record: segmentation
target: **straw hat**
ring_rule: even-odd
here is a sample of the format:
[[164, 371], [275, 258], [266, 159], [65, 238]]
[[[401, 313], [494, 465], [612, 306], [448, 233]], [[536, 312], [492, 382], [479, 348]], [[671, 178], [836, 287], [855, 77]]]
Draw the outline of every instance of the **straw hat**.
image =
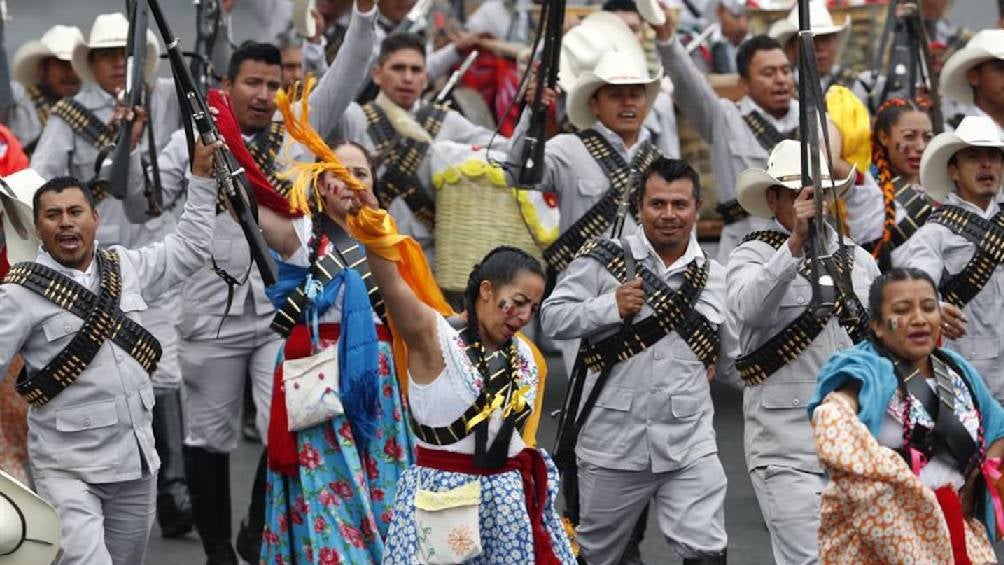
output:
[[[74, 69], [83, 82], [95, 82], [88, 60], [88, 55], [91, 50], [109, 48], [126, 48], [129, 31], [129, 23], [125, 16], [120, 13], [100, 14], [95, 20], [92, 26], [88, 42], [79, 44], [73, 49], [72, 64]], [[159, 45], [153, 33], [148, 28], [146, 43], [147, 47], [144, 74], [145, 81], [149, 83], [155, 78], [159, 63]]]
[[578, 129], [585, 129], [596, 123], [596, 117], [589, 107], [589, 100], [598, 89], [605, 85], [645, 85], [645, 113], [650, 110], [660, 90], [662, 71], [654, 76], [649, 75], [645, 59], [634, 57], [622, 51], [609, 51], [599, 61], [593, 70], [589, 70], [580, 75], [570, 92], [567, 104], [567, 112], [570, 120]]
[[34, 194], [46, 181], [34, 169], [24, 169], [0, 179], [0, 206], [3, 212], [3, 230], [10, 264], [25, 261], [33, 261], [37, 258], [39, 242], [35, 233], [33, 210], [32, 206]]
[[[809, 0], [810, 29], [814, 37], [835, 34], [840, 34], [837, 61], [849, 36], [851, 20], [849, 16], [839, 25], [835, 23], [828, 9], [824, 0]], [[784, 46], [799, 33], [799, 21], [798, 6], [791, 10], [786, 18], [777, 21], [769, 28], [768, 35]]]
[[45, 32], [39, 40], [32, 40], [22, 45], [15, 53], [12, 60], [12, 69], [15, 80], [26, 86], [37, 85], [41, 80], [39, 63], [46, 58], [53, 57], [67, 62], [71, 61], [74, 49], [79, 44], [85, 43], [82, 33], [78, 28], [73, 26], [55, 25]]
[[644, 49], [633, 32], [623, 20], [612, 12], [596, 11], [586, 17], [563, 36], [561, 43], [561, 53], [559, 61], [559, 84], [564, 91], [570, 92], [581, 74], [594, 68], [601, 57], [609, 51], [622, 51], [639, 60], [645, 60]]
[[[801, 178], [801, 143], [794, 140], [784, 140], [777, 144], [770, 154], [766, 169], [747, 169], [738, 175], [736, 183], [737, 199], [740, 205], [753, 216], [770, 219], [775, 216], [767, 202], [766, 192], [769, 187], [780, 185], [793, 190], [800, 190], [803, 186]], [[836, 180], [835, 186], [838, 196], [842, 196], [851, 187], [857, 171], [852, 170], [846, 179]], [[825, 155], [821, 155], [821, 179], [824, 189], [831, 187], [831, 179]]]
[[967, 147], [995, 147], [1004, 149], [1004, 140], [1001, 139], [999, 130], [996, 124], [991, 118], [983, 116], [970, 116], [963, 119], [954, 132], [947, 132], [937, 135], [930, 143], [923, 154], [920, 167], [920, 179], [927, 195], [939, 202], [943, 201], [949, 192], [955, 185], [948, 175], [947, 169], [949, 161], [960, 150]]
[[966, 76], [967, 71], [985, 61], [996, 59], [1004, 59], [1004, 30], [983, 30], [973, 36], [965, 47], [952, 54], [945, 62], [940, 77], [940, 92], [946, 97], [966, 105], [974, 105], [973, 90]]
[[0, 471], [0, 565], [49, 564], [54, 560], [59, 549], [60, 533], [60, 520], [53, 507], [7, 473]]

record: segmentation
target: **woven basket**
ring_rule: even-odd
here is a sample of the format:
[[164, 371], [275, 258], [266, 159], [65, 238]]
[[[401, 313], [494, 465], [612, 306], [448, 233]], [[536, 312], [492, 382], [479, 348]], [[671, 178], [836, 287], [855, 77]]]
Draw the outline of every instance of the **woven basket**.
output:
[[519, 248], [542, 260], [541, 250], [534, 240], [521, 213], [515, 190], [507, 186], [501, 169], [484, 161], [484, 151], [475, 152], [470, 149], [445, 148], [438, 142], [433, 149], [433, 181], [436, 188], [436, 276], [440, 287], [447, 291], [461, 292], [466, 286], [470, 271], [490, 250], [500, 245], [507, 245]]

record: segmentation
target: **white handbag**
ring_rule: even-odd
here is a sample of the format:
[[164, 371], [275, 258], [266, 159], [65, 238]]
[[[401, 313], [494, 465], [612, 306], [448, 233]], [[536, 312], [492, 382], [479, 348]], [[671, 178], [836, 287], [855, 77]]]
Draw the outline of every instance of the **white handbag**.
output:
[[424, 565], [443, 565], [460, 563], [482, 554], [479, 523], [479, 514], [481, 498], [481, 483], [477, 479], [448, 491], [436, 492], [422, 489], [420, 484], [415, 496], [415, 517], [418, 545], [418, 561]]
[[329, 420], [344, 413], [343, 407], [339, 397], [339, 373], [338, 346], [327, 347], [308, 357], [283, 361], [283, 386], [287, 411], [289, 431], [299, 431]]

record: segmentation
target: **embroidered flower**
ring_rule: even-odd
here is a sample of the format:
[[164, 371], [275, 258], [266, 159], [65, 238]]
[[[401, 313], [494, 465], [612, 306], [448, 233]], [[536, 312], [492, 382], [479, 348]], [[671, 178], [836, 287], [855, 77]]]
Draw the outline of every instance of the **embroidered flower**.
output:
[[397, 441], [396, 437], [391, 437], [386, 441], [384, 448], [384, 452], [395, 461], [401, 461], [403, 458], [403, 449]]
[[309, 512], [309, 508], [303, 496], [302, 495], [295, 497], [294, 504], [294, 508], [299, 512], [305, 514]]
[[333, 549], [329, 547], [324, 547], [320, 549], [318, 565], [340, 565], [341, 561], [339, 554]]
[[339, 480], [328, 484], [328, 486], [335, 494], [344, 499], [352, 498], [353, 494], [352, 489], [346, 480]]
[[351, 429], [350, 425], [346, 419], [340, 428], [338, 433], [345, 439], [350, 441], [354, 440]]
[[299, 464], [312, 470], [317, 468], [321, 462], [320, 456], [316, 449], [309, 443], [306, 443], [299, 454]]
[[370, 497], [372, 501], [379, 502], [385, 500], [385, 493], [383, 489], [373, 488], [370, 493]]
[[392, 515], [392, 510], [390, 507], [381, 514], [380, 520], [385, 524], [389, 524], [391, 522], [393, 514]]
[[360, 526], [362, 533], [367, 540], [372, 540], [374, 536], [376, 527], [370, 516], [366, 516], [361, 523]]
[[274, 532], [267, 526], [266, 526], [262, 534], [262, 539], [266, 545], [276, 545], [279, 543], [279, 539], [278, 535]]
[[313, 562], [313, 553], [312, 546], [308, 543], [304, 543], [303, 548], [304, 554], [307, 562]]
[[472, 528], [467, 524], [461, 524], [449, 531], [447, 535], [447, 542], [456, 555], [464, 555], [472, 549], [475, 545], [474, 534]]
[[337, 448], [339, 447], [339, 444], [335, 429], [330, 424], [325, 424], [323, 427], [323, 431], [326, 444], [330, 447]]
[[288, 524], [287, 519], [285, 515], [280, 515], [278, 519], [279, 526], [280, 532], [285, 533], [288, 531]]
[[402, 418], [401, 410], [396, 407], [395, 407], [393, 411], [392, 416], [395, 422], [400, 422]]
[[[390, 369], [388, 360], [385, 355], [379, 355], [378, 360], [378, 372], [380, 376], [385, 376], [390, 374]], [[389, 395], [385, 390], [385, 394]], [[385, 388], [390, 388], [389, 386]]]
[[338, 505], [338, 500], [335, 496], [329, 489], [326, 488], [321, 490], [319, 494], [319, 500], [325, 507], [333, 505]]
[[366, 454], [363, 460], [365, 466], [367, 477], [371, 480], [377, 479], [380, 475], [380, 471], [378, 467], [377, 461], [372, 457]]
[[385, 385], [383, 388], [383, 394], [384, 396], [389, 398], [393, 396], [393, 387], [389, 385]]
[[327, 524], [322, 515], [315, 518], [314, 527], [315, 532], [320, 533], [324, 532], [327, 526]]
[[344, 540], [354, 547], [361, 548], [364, 546], [364, 539], [362, 533], [358, 528], [342, 523], [338, 525], [340, 532]]

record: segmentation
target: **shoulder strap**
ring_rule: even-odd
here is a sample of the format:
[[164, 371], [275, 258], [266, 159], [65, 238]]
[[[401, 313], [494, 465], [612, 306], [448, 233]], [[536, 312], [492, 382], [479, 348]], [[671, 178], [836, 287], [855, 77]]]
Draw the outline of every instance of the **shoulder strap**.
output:
[[56, 101], [51, 98], [37, 85], [30, 85], [25, 89], [35, 109], [40, 123], [43, 128], [46, 124], [52, 108]]
[[74, 132], [101, 152], [109, 150], [114, 144], [114, 131], [91, 111], [73, 98], [64, 98], [55, 104], [51, 110], [51, 115], [57, 115], [66, 122]]
[[763, 149], [769, 152], [780, 142], [787, 139], [798, 139], [798, 133], [797, 129], [790, 132], [780, 132], [758, 111], [754, 110], [745, 114], [743, 117], [747, 125]]
[[99, 251], [96, 255], [100, 279], [100, 293], [95, 294], [61, 273], [37, 263], [19, 263], [12, 268], [4, 280], [4, 284], [17, 284], [40, 295], [85, 321], [65, 348], [58, 353], [40, 370], [31, 374], [23, 373], [16, 383], [16, 389], [32, 406], [41, 407], [73, 383], [92, 361], [105, 341], [109, 340], [128, 353], [151, 375], [154, 371], [161, 355], [160, 343], [148, 331], [125, 315], [118, 307], [121, 285], [118, 255], [112, 251]]
[[293, 183], [289, 180], [278, 177], [278, 168], [277, 157], [281, 149], [285, 133], [285, 126], [283, 121], [272, 121], [266, 129], [256, 135], [251, 141], [246, 144], [253, 160], [266, 177], [271, 185], [284, 197], [288, 197]]
[[923, 192], [916, 190], [900, 177], [894, 181], [894, 199], [904, 210], [906, 216], [893, 228], [891, 240], [894, 247], [900, 246], [914, 234], [929, 218], [933, 211], [930, 201]]
[[962, 235], [976, 247], [974, 255], [963, 269], [958, 274], [942, 281], [940, 290], [945, 300], [961, 308], [965, 307], [987, 284], [997, 268], [1004, 262], [1004, 211], [997, 213], [990, 221], [957, 206], [945, 205], [934, 211], [927, 221], [944, 226], [953, 232]]

